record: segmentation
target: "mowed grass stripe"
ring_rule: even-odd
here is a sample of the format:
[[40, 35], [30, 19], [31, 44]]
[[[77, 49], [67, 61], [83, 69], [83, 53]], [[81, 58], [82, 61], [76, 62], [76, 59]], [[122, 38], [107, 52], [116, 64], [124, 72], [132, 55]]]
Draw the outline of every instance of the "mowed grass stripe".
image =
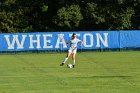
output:
[[[8, 55], [1, 55], [0, 58], [0, 93], [67, 93], [94, 93], [92, 92], [99, 93], [133, 93], [139, 93], [140, 91], [139, 87], [140, 87], [140, 53], [139, 51], [131, 51], [129, 52], [86, 52], [78, 53], [76, 57], [76, 67], [73, 69], [68, 69], [65, 65], [64, 67], [60, 67], [59, 65], [62, 61], [66, 55], [66, 53], [48, 54], [40, 54]], [[68, 61], [69, 63], [72, 62], [71, 57]]]

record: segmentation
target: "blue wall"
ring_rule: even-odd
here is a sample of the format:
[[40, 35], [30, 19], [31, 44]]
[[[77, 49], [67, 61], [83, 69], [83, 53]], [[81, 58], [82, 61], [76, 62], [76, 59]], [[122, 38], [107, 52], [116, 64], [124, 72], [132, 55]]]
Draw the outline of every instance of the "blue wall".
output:
[[[67, 50], [69, 47], [69, 45], [66, 46], [64, 43], [69, 41], [69, 40], [71, 37], [72, 32], [45, 32], [41, 33], [37, 32], [38, 33], [23, 33], [5, 34], [0, 34], [0, 51], [16, 51], [35, 50]], [[140, 31], [136, 31], [136, 30], [134, 31], [97, 31], [83, 32], [85, 31], [79, 32], [74, 32], [77, 34], [77, 38], [83, 41], [84, 43], [82, 47], [78, 43], [78, 48], [81, 49], [101, 49], [112, 48], [110, 49], [117, 48], [140, 48]]]

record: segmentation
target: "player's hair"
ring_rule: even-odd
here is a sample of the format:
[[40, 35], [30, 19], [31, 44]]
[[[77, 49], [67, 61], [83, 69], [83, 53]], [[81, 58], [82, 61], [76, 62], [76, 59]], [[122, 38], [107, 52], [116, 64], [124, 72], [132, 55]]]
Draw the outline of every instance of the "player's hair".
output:
[[71, 34], [74, 35], [76, 35], [76, 33]]
[[74, 35], [76, 35], [76, 33], [73, 33], [72, 36], [73, 39]]

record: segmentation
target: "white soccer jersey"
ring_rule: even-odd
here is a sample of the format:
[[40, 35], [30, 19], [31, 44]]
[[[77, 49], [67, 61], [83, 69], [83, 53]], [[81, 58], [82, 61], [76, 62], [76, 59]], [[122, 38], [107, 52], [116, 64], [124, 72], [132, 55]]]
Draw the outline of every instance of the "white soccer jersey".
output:
[[77, 47], [78, 42], [80, 42], [82, 41], [76, 38], [75, 38], [73, 39], [72, 39], [69, 41], [70, 45], [70, 47], [75, 48]]

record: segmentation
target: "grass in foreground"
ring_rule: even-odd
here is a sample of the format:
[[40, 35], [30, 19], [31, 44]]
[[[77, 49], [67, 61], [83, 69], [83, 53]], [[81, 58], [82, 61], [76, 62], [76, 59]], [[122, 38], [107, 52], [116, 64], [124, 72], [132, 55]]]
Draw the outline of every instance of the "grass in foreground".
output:
[[[34, 54], [12, 55], [0, 55], [0, 93], [140, 93], [140, 52], [137, 52], [134, 51], [130, 52], [90, 52], [78, 53], [76, 59], [76, 67], [72, 69], [68, 69], [66, 66], [62, 67], [59, 66], [66, 54], [65, 53], [59, 54]], [[68, 62], [71, 62], [71, 58], [70, 58]]]

